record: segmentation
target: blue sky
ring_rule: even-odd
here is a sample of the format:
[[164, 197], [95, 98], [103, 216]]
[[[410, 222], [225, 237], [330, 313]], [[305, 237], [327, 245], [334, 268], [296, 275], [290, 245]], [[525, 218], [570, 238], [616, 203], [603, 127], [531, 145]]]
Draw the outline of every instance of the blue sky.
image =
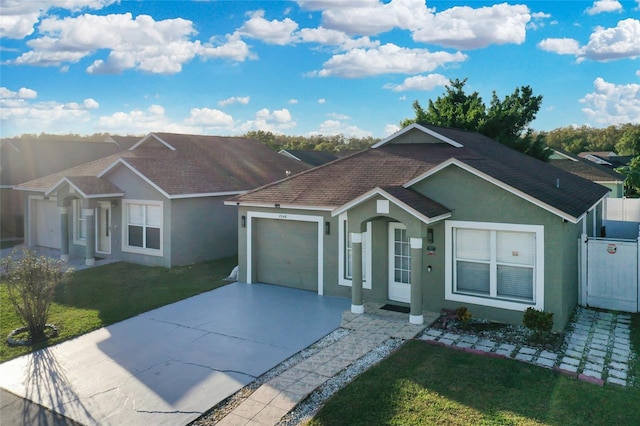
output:
[[467, 91], [478, 91], [488, 105], [493, 90], [502, 98], [519, 86], [530, 85], [536, 95], [543, 95], [543, 105], [532, 127], [542, 131], [575, 124], [599, 127], [629, 122], [640, 123], [640, 1], [514, 1], [510, 2], [391, 0], [226, 1], [0, 0], [0, 134], [5, 137], [26, 133], [79, 133], [144, 134], [154, 131], [204, 134], [235, 135], [258, 129], [291, 135], [323, 134], [382, 138], [397, 130], [400, 120], [414, 116], [412, 101], [419, 100], [423, 106], [443, 93], [448, 80], [468, 78]]

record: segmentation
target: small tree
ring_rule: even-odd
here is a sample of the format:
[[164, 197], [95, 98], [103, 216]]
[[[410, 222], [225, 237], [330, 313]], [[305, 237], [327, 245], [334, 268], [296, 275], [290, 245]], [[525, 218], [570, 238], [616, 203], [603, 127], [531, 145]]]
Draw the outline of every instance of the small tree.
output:
[[62, 261], [44, 256], [37, 256], [33, 250], [22, 249], [22, 257], [15, 248], [10, 256], [3, 258], [0, 262], [3, 279], [6, 283], [10, 302], [28, 330], [31, 340], [36, 341], [44, 339], [50, 307], [54, 297], [56, 287], [70, 278], [72, 271]]

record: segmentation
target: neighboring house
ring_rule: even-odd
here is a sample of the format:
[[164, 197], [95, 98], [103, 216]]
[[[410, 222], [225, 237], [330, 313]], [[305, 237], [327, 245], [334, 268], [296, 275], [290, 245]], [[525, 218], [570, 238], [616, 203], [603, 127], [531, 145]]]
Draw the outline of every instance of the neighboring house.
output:
[[324, 151], [302, 150], [291, 150], [281, 149], [278, 153], [313, 166], [318, 166], [338, 159], [337, 156], [329, 152]]
[[583, 152], [578, 154], [579, 157], [590, 161], [600, 165], [606, 166], [611, 168], [615, 168], [622, 167], [629, 164], [633, 156], [621, 156], [613, 152]]
[[559, 149], [555, 149], [549, 160], [551, 164], [564, 170], [607, 187], [611, 190], [609, 197], [616, 198], [624, 198], [624, 184], [625, 176], [614, 171], [611, 167], [588, 160]]
[[128, 149], [141, 137], [130, 137], [110, 136], [102, 141], [76, 140], [45, 140], [35, 139], [3, 140], [0, 144], [0, 203], [1, 209], [0, 218], [2, 238], [12, 237], [17, 238], [23, 238], [24, 206], [23, 192], [12, 190], [15, 185], [38, 178]]
[[60, 249], [63, 257], [84, 257], [90, 266], [97, 257], [109, 257], [127, 262], [168, 267], [230, 256], [237, 254], [237, 215], [222, 204], [225, 199], [310, 168], [304, 164], [277, 154], [259, 142], [243, 138], [153, 133], [141, 139], [128, 150], [38, 179], [18, 185], [15, 189], [25, 193], [25, 243], [29, 246], [42, 246]]
[[353, 313], [363, 313], [365, 302], [390, 303], [410, 307], [409, 321], [418, 324], [423, 322], [423, 310], [436, 311], [466, 306], [474, 316], [504, 322], [521, 324], [523, 312], [530, 307], [554, 313], [554, 329], [563, 329], [578, 299], [578, 241], [583, 234], [594, 235], [600, 230], [602, 201], [610, 190], [601, 186], [506, 147], [480, 134], [453, 129], [413, 124], [366, 150], [228, 200], [226, 204], [239, 206], [239, 279], [248, 283], [261, 282], [308, 289], [322, 295], [351, 296]]

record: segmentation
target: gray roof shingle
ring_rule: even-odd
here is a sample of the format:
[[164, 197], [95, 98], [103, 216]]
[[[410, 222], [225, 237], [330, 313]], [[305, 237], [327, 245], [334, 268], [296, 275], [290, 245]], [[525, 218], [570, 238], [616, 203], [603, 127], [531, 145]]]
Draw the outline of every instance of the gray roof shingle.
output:
[[451, 159], [455, 159], [502, 183], [574, 218], [578, 218], [607, 194], [608, 189], [543, 162], [515, 151], [478, 133], [434, 126], [423, 126], [463, 145], [461, 149], [445, 143], [434, 143], [394, 144], [393, 140], [379, 147], [366, 150], [302, 173], [296, 176], [234, 198], [237, 202], [249, 204], [315, 207], [334, 209], [377, 187], [401, 186]]

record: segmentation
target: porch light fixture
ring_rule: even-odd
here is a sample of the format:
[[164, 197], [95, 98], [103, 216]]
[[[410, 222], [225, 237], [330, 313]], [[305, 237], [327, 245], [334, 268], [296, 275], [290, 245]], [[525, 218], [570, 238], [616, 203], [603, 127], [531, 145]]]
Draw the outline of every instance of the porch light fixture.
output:
[[275, 206], [275, 208], [280, 208], [280, 204], [278, 203], [276, 203]]
[[245, 228], [246, 226], [246, 216], [242, 215], [244, 216], [241, 216], [241, 224], [242, 228]]
[[328, 222], [325, 222], [325, 233], [326, 235], [330, 235], [330, 222], [326, 221]]
[[427, 243], [429, 244], [433, 244], [434, 240], [433, 228], [428, 228], [427, 231]]

